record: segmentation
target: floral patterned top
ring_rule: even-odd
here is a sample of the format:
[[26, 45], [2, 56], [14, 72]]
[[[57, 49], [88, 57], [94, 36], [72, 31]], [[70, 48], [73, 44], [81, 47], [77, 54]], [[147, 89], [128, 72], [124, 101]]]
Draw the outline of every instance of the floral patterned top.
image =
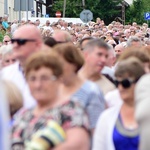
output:
[[52, 119], [58, 123], [65, 131], [70, 128], [75, 127], [80, 127], [85, 128], [88, 132], [89, 130], [89, 125], [88, 118], [82, 107], [77, 103], [72, 101], [69, 101], [65, 103], [54, 108], [48, 109], [44, 114], [39, 117], [34, 116], [33, 112], [34, 108], [31, 109], [21, 110], [19, 114], [16, 115], [14, 123], [12, 130], [12, 149], [14, 150], [19, 148], [19, 150], [23, 149], [23, 148], [24, 142], [30, 140], [32, 135], [37, 131], [45, 126], [46, 126], [47, 122]]

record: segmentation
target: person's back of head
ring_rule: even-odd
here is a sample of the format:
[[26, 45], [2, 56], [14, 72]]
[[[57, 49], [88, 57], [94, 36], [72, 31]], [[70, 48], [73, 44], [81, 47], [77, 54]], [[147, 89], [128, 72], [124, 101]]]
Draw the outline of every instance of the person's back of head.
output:
[[61, 43], [62, 42], [72, 42], [72, 38], [70, 34], [68, 33], [70, 32], [59, 30], [55, 30], [53, 34], [53, 37], [56, 41]]
[[17, 111], [23, 107], [23, 99], [22, 95], [20, 91], [15, 84], [10, 81], [4, 80], [2, 82], [6, 95], [6, 97], [8, 101], [10, 112], [10, 117], [14, 117], [13, 116]]
[[57, 42], [54, 38], [50, 37], [45, 37], [44, 40], [44, 44], [45, 44], [50, 47], [54, 47], [57, 43]]
[[89, 41], [93, 39], [92, 37], [88, 37], [81, 39], [79, 43], [79, 46], [81, 50], [83, 50], [85, 46]]

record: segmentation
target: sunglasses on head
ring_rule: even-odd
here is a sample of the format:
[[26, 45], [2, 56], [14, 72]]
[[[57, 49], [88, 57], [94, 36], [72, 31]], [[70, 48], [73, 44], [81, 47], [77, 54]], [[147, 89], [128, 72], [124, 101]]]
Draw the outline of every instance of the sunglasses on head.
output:
[[134, 81], [127, 79], [125, 79], [121, 81], [115, 80], [115, 84], [117, 88], [118, 87], [120, 83], [123, 88], [127, 88], [132, 87], [130, 86], [138, 81], [139, 80], [132, 80]]
[[28, 42], [35, 42], [35, 40], [33, 39], [11, 39], [11, 41], [12, 45], [13, 43], [17, 42], [18, 45], [23, 45], [27, 43]]

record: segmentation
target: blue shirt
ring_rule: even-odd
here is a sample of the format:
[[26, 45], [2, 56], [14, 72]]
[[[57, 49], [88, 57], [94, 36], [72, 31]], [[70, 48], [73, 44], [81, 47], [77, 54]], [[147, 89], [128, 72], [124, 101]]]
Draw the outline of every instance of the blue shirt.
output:
[[118, 119], [114, 128], [113, 135], [113, 140], [115, 148], [115, 150], [138, 150], [139, 142], [139, 138], [138, 129], [129, 130], [129, 129], [124, 128], [123, 124], [122, 123], [121, 118], [118, 118]]
[[6, 30], [9, 26], [8, 22], [3, 21], [2, 24], [2, 25]]

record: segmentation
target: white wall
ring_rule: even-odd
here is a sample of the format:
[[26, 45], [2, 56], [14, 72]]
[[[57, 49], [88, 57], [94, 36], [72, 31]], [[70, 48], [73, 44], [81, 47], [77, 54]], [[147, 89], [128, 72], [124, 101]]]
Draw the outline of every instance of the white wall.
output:
[[[9, 16], [8, 21], [12, 22], [14, 19], [20, 20], [19, 19], [19, 12], [14, 11], [14, 0], [7, 0], [8, 2], [8, 14]], [[0, 17], [3, 17], [4, 15], [4, 0], [0, 0]], [[42, 11], [42, 13], [45, 17], [46, 13], [46, 8], [43, 4]], [[27, 13], [25, 12], [21, 12], [21, 18], [24, 18], [25, 19], [27, 15]], [[33, 8], [35, 12], [35, 16], [36, 14], [36, 3], [34, 0], [34, 8]], [[31, 11], [28, 12], [28, 17], [31, 18]], [[46, 3], [46, 0], [44, 0], [44, 3]]]
[[0, 16], [1, 18], [4, 14], [4, 0], [0, 0]]

